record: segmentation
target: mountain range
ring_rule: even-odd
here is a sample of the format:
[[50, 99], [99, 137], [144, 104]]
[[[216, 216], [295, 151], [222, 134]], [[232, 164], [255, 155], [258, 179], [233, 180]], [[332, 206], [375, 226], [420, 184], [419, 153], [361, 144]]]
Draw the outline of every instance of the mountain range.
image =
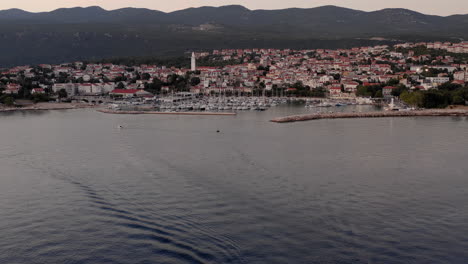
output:
[[278, 10], [250, 10], [242, 6], [232, 6], [191, 8], [168, 13], [154, 10], [138, 8], [127, 8], [108, 11], [98, 7], [76, 8], [63, 8], [49, 12], [33, 13], [17, 9], [1, 10], [0, 16], [0, 66], [42, 63], [58, 63], [67, 61], [129, 56], [162, 56], [181, 55], [188, 50], [200, 50], [220, 48], [245, 48], [249, 47], [270, 48], [345, 48], [353, 46], [406, 41], [450, 40], [456, 41], [468, 38], [468, 15], [455, 15], [444, 17], [424, 14], [405, 9], [386, 9], [368, 12], [333, 6], [325, 6], [306, 9], [294, 8]]

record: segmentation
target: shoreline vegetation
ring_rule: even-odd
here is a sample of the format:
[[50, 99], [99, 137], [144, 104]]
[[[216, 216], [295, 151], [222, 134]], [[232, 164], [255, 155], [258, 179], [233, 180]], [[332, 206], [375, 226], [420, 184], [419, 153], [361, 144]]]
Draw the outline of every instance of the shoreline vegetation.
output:
[[319, 113], [313, 114], [295, 115], [275, 118], [269, 121], [276, 123], [288, 123], [306, 121], [322, 119], [334, 119], [357, 118], [377, 118], [400, 117], [448, 117], [453, 116], [464, 117], [468, 117], [468, 108], [451, 108], [449, 109], [430, 109], [411, 111], [390, 111], [368, 112], [362, 112], [358, 113], [354, 112], [330, 113]]

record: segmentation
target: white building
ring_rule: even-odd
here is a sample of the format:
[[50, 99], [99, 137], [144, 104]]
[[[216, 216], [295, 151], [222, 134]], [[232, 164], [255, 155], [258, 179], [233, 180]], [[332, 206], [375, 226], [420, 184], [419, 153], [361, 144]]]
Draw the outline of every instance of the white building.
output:
[[427, 77], [425, 80], [426, 83], [437, 84], [443, 84], [450, 81], [450, 78], [448, 77]]
[[93, 94], [92, 84], [90, 83], [81, 83], [83, 84], [78, 84], [77, 86], [79, 94], [83, 95], [86, 94]]
[[56, 93], [62, 89], [64, 89], [67, 93], [69, 96], [73, 96], [77, 94], [77, 89], [76, 84], [72, 83], [57, 83], [52, 86], [52, 90]]
[[196, 71], [196, 59], [195, 54], [196, 53], [192, 52], [191, 63], [191, 71]]
[[455, 72], [454, 75], [454, 80], [458, 80], [465, 81], [465, 77], [466, 73], [463, 71], [458, 71], [460, 72]]

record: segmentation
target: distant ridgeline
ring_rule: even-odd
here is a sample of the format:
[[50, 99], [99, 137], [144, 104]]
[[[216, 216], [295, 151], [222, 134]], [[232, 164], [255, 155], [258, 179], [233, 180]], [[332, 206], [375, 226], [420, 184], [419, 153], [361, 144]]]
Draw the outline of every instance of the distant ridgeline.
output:
[[55, 63], [82, 60], [92, 60], [115, 57], [152, 56], [180, 56], [184, 51], [230, 48], [249, 48], [254, 47], [299, 49], [320, 48], [345, 48], [360, 46], [397, 43], [401, 41], [458, 40], [468, 37], [468, 15], [462, 15], [443, 17], [426, 15], [403, 9], [388, 9], [372, 12], [367, 12], [331, 6], [306, 9], [262, 10], [249, 10], [241, 6], [226, 6], [217, 8], [211, 7], [192, 8], [169, 13], [145, 9], [128, 8], [117, 10], [107, 11], [98, 7], [61, 9], [50, 12], [31, 13], [16, 9], [0, 11], [0, 67], [26, 64]]

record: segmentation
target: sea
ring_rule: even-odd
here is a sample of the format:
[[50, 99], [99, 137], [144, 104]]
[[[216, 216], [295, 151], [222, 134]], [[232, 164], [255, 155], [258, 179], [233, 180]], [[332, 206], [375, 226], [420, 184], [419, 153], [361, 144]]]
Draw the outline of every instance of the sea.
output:
[[[261, 112], [252, 111], [240, 112], [235, 116], [117, 115], [101, 113], [91, 109], [0, 113], [0, 263], [5, 264], [98, 264], [203, 263], [395, 263], [468, 263], [468, 119], [464, 117], [417, 117], [319, 120], [284, 124], [268, 122], [272, 118], [314, 111], [299, 105], [283, 105]], [[348, 106], [325, 109], [321, 111], [372, 111], [373, 106]]]

